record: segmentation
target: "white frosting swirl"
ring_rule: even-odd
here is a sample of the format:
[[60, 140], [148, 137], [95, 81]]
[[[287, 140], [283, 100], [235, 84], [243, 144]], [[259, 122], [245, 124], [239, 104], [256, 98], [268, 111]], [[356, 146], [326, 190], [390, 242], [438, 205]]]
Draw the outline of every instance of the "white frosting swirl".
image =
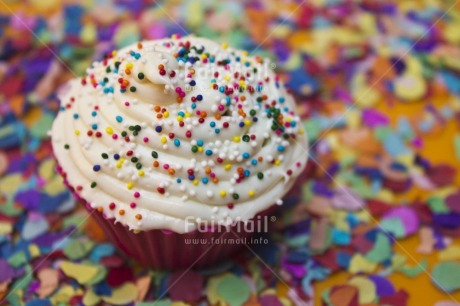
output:
[[143, 42], [129, 46], [92, 65], [85, 78], [72, 80], [60, 94], [61, 109], [52, 127], [52, 142], [56, 158], [66, 174], [67, 180], [92, 207], [134, 230], [167, 229], [182, 233], [193, 230], [197, 223], [239, 219], [247, 220], [272, 205], [287, 192], [307, 162], [307, 141], [292, 97], [269, 68], [268, 60], [247, 56], [246, 52], [232, 49], [202, 38], [185, 37]]

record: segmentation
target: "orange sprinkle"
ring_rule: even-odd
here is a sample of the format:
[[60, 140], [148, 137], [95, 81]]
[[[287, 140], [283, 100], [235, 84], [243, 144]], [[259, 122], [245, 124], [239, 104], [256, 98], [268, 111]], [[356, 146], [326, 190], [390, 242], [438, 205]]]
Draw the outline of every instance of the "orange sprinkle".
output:
[[258, 156], [258, 161], [261, 162], [263, 161], [263, 157], [261, 155], [259, 158]]
[[162, 114], [158, 114], [155, 116], [159, 119], [163, 117], [163, 115]]
[[246, 97], [245, 96], [241, 96], [240, 99], [241, 101], [245, 101], [246, 99]]
[[158, 67], [159, 70], [164, 70], [164, 65], [163, 64], [159, 64]]
[[170, 175], [174, 175], [175, 174], [175, 170], [173, 168], [169, 168], [168, 171], [168, 172]]
[[160, 112], [161, 108], [161, 107], [157, 105], [154, 107], [154, 111], [156, 112]]
[[140, 49], [142, 49], [143, 46], [141, 42], [138, 42], [137, 44], [137, 48]]
[[178, 97], [177, 96], [176, 101], [179, 103], [181, 103], [183, 99], [184, 98]]
[[159, 162], [158, 161], [154, 161], [153, 164], [154, 167], [158, 167], [159, 166]]
[[135, 217], [137, 220], [141, 220], [142, 219], [142, 215], [138, 214], [136, 214]]
[[201, 117], [204, 118], [207, 116], [207, 112], [205, 111], [201, 111], [200, 114]]
[[220, 180], [216, 177], [212, 179], [213, 183], [217, 184], [219, 181]]
[[125, 213], [125, 212], [122, 208], [120, 211], [119, 209], [119, 214], [122, 215], [126, 214]]
[[97, 211], [101, 213], [103, 211], [103, 207], [102, 206], [98, 206], [100, 207], [97, 207]]
[[132, 74], [131, 73], [131, 70], [129, 69], [125, 69], [125, 73], [128, 75]]
[[215, 119], [220, 120], [221, 118], [221, 114], [217, 113], [216, 115], [215, 113]]
[[207, 167], [206, 166], [205, 172], [206, 174], [210, 174], [211, 172], [211, 168]]

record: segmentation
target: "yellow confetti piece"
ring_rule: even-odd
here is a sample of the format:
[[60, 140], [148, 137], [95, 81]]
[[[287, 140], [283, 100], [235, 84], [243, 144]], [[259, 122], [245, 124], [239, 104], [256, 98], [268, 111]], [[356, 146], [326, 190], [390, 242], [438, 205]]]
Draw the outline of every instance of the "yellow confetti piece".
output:
[[56, 164], [54, 160], [55, 159], [49, 158], [41, 163], [39, 169], [39, 176], [47, 180], [51, 178], [54, 175], [55, 171], [54, 171]]
[[88, 290], [85, 294], [83, 298], [83, 304], [89, 306], [93, 306], [99, 304], [99, 303], [101, 300], [102, 299], [91, 290]]
[[29, 252], [31, 257], [34, 258], [35, 258], [41, 254], [39, 247], [35, 244], [30, 244], [29, 247]]
[[4, 222], [0, 222], [0, 234], [4, 235], [6, 234], [10, 234], [12, 231], [12, 224]]
[[360, 254], [356, 254], [352, 257], [348, 270], [349, 272], [355, 274], [361, 272], [367, 273], [371, 273], [375, 271], [377, 264], [375, 263], [370, 262], [364, 257]]
[[452, 244], [445, 249], [439, 252], [438, 256], [441, 261], [457, 260], [460, 259], [460, 246]]
[[103, 301], [110, 304], [117, 305], [122, 305], [130, 303], [137, 297], [138, 291], [137, 287], [132, 283], [124, 283], [124, 284], [112, 291], [112, 295], [110, 296], [102, 296]]
[[348, 283], [357, 287], [359, 291], [359, 304], [366, 304], [374, 302], [376, 298], [376, 288], [374, 283], [370, 280], [364, 277], [360, 276], [351, 279]]
[[78, 288], [77, 290], [73, 287], [69, 285], [64, 285], [50, 298], [51, 302], [53, 305], [62, 304], [67, 304], [70, 296], [79, 295], [83, 294], [83, 290]]
[[83, 284], [91, 284], [91, 282], [98, 274], [102, 272], [102, 270], [100, 267], [83, 264], [79, 264], [68, 261], [63, 261], [60, 267], [63, 272], [69, 277], [74, 278], [78, 283]]

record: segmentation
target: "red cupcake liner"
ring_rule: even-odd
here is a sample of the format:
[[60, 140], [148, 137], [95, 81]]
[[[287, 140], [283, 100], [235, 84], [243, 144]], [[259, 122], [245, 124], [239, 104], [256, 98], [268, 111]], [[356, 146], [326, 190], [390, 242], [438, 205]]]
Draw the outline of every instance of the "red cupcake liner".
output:
[[[246, 231], [244, 226], [236, 224], [226, 227], [217, 227], [206, 232], [195, 230], [191, 232], [182, 234], [160, 229], [136, 232], [131, 231], [125, 226], [119, 223], [115, 223], [113, 219], [106, 219], [104, 215], [90, 206], [88, 202], [79, 195], [66, 179], [66, 174], [58, 164], [57, 171], [64, 179], [64, 183], [78, 200], [83, 203], [90, 214], [97, 222], [109, 240], [125, 254], [145, 266], [161, 270], [171, 270], [186, 269], [190, 267], [197, 268], [210, 267], [229, 259], [242, 249], [245, 245], [257, 231]], [[259, 220], [275, 212], [277, 206], [273, 206], [256, 215], [252, 220]], [[230, 243], [228, 239], [233, 239], [234, 242], [238, 239], [238, 243]]]

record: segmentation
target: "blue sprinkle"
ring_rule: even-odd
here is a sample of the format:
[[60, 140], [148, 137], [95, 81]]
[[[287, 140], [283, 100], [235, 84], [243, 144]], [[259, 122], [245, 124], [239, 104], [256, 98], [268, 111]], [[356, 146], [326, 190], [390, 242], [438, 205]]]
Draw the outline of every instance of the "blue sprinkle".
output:
[[219, 89], [219, 90], [221, 93], [225, 92], [225, 87], [224, 86], [220, 86]]
[[189, 180], [193, 181], [195, 178], [196, 177], [192, 174], [190, 175], [189, 176]]
[[160, 126], [156, 126], [155, 130], [156, 130], [157, 133], [160, 133], [162, 131], [162, 127]]
[[120, 116], [116, 116], [117, 123], [118, 121], [120, 124], [123, 120], [124, 119]]
[[205, 154], [208, 156], [211, 156], [213, 153], [213, 151], [211, 150], [206, 150]]
[[202, 101], [203, 97], [201, 94], [200, 94], [196, 96], [196, 98], [198, 101]]
[[252, 165], [257, 165], [258, 161], [255, 159], [254, 159], [251, 161]]
[[218, 129], [215, 129], [215, 133], [218, 134], [220, 133], [220, 129], [216, 128]]
[[174, 142], [175, 146], [179, 147], [180, 145], [180, 140], [179, 139], [175, 139]]
[[196, 108], [196, 104], [194, 103], [193, 102], [191, 106], [193, 110], [194, 109]]
[[246, 169], [245, 171], [244, 169], [244, 175], [245, 177], [249, 177], [250, 175], [250, 171]]
[[282, 145], [278, 146], [278, 150], [279, 152], [283, 152], [285, 150], [284, 146], [280, 146]]
[[178, 182], [179, 184], [183, 181], [179, 178], [177, 178], [176, 182], [177, 180], [177, 184]]
[[79, 115], [75, 113], [73, 116], [74, 119], [78, 119], [79, 117]]
[[97, 130], [98, 127], [97, 124], [92, 124], [92, 128], [93, 130]]
[[203, 142], [204, 144], [203, 140], [199, 139], [197, 141], [197, 145], [199, 146], [203, 146]]
[[210, 127], [215, 127], [216, 123], [213, 121], [211, 122], [210, 123]]
[[240, 122], [239, 125], [239, 127], [244, 127], [245, 126], [244, 122]]
[[246, 159], [250, 157], [250, 154], [247, 152], [246, 152], [242, 154], [243, 158], [245, 158]]
[[120, 156], [119, 154], [114, 154], [114, 158], [115, 160], [119, 160]]
[[208, 177], [207, 179], [206, 177], [202, 179], [202, 182], [205, 184], [209, 183], [208, 182]]
[[99, 165], [94, 165], [93, 168], [94, 171], [97, 172], [101, 169], [101, 166]]
[[281, 97], [277, 100], [281, 103], [284, 103], [285, 102], [285, 98], [283, 97]]

